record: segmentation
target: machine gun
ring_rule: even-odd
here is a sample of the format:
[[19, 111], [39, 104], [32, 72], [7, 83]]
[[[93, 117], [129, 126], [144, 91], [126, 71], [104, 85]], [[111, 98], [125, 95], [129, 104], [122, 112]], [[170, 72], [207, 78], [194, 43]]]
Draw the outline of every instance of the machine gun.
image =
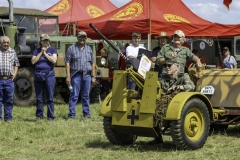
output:
[[143, 90], [144, 84], [144, 78], [137, 72], [138, 68], [140, 62], [139, 59], [133, 58], [127, 58], [121, 51], [121, 50], [108, 40], [98, 29], [94, 27], [92, 23], [90, 23], [89, 26], [103, 39], [120, 55], [127, 63], [127, 64], [131, 64], [129, 65], [132, 66], [127, 69], [126, 70], [127, 75], [135, 82], [139, 89]]

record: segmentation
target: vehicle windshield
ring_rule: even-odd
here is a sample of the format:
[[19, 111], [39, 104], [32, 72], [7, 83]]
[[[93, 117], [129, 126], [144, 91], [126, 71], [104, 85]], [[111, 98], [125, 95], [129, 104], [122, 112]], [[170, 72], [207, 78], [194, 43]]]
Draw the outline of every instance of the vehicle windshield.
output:
[[27, 28], [26, 33], [36, 33], [36, 27], [34, 21], [34, 17], [28, 17], [20, 15], [15, 15], [14, 17], [14, 21], [18, 27], [25, 27]]
[[55, 18], [38, 18], [38, 31], [41, 35], [43, 33], [50, 34], [56, 34], [57, 32], [57, 19]]
[[26, 33], [35, 34], [36, 34], [38, 30], [39, 35], [40, 34], [46, 33], [47, 34], [57, 34], [57, 18], [44, 18], [46, 17], [41, 18], [37, 18], [37, 24], [35, 24], [35, 22], [34, 17], [21, 15], [15, 15], [14, 17], [14, 21], [18, 27], [26, 27]]

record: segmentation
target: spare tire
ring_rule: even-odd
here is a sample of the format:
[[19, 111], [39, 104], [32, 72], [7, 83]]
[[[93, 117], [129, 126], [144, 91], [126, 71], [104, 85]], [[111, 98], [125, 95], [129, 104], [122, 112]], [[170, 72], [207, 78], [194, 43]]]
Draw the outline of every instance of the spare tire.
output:
[[34, 72], [33, 68], [28, 67], [24, 68], [19, 68], [16, 76], [14, 80], [14, 100], [14, 104], [18, 106], [31, 106], [35, 104], [36, 104], [36, 98], [34, 84]]

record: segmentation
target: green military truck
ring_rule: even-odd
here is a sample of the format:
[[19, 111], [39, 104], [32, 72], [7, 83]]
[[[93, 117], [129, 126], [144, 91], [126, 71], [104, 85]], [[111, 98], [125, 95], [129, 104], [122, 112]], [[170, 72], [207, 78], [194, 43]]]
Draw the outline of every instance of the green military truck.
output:
[[[77, 42], [77, 38], [74, 36], [61, 36], [59, 32], [58, 16], [47, 13], [36, 9], [14, 8], [13, 9], [12, 0], [8, 0], [9, 2], [9, 7], [0, 7], [0, 36], [8, 36], [10, 39], [10, 47], [15, 49], [19, 59], [20, 63], [20, 67], [16, 76], [15, 80], [14, 104], [18, 106], [28, 106], [32, 105], [36, 103], [36, 99], [34, 85], [34, 80], [33, 67], [34, 67], [31, 63], [32, 53], [37, 46], [38, 48], [39, 36], [44, 33], [50, 35], [50, 45], [56, 49], [58, 53], [58, 59], [55, 65], [56, 84], [55, 89], [55, 95], [60, 94], [63, 99], [68, 103], [69, 93], [68, 88], [65, 82], [66, 75], [65, 66], [64, 60], [65, 54], [69, 46]], [[100, 88], [100, 84], [98, 83], [94, 86], [92, 86], [90, 98], [93, 103], [99, 100]], [[94, 54], [96, 53], [95, 48], [95, 42], [90, 39], [87, 39], [87, 43], [92, 49]]]

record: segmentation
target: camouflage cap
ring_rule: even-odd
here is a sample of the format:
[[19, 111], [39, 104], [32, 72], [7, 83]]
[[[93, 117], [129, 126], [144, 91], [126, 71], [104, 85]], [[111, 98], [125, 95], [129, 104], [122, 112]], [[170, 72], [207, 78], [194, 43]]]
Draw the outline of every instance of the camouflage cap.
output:
[[79, 32], [78, 33], [78, 37], [87, 37], [87, 36], [86, 32], [82, 31], [81, 31]]
[[229, 48], [228, 47], [224, 47], [223, 50], [228, 50], [229, 52]]
[[41, 42], [43, 40], [49, 40], [49, 36], [46, 34], [42, 34], [40, 37]]
[[185, 37], [185, 36], [184, 32], [180, 30], [176, 30], [174, 33], [174, 35], [176, 35], [180, 37]]
[[177, 58], [172, 58], [174, 59], [168, 59], [166, 62], [166, 64], [176, 64], [174, 63], [179, 64], [179, 60], [178, 62]]

